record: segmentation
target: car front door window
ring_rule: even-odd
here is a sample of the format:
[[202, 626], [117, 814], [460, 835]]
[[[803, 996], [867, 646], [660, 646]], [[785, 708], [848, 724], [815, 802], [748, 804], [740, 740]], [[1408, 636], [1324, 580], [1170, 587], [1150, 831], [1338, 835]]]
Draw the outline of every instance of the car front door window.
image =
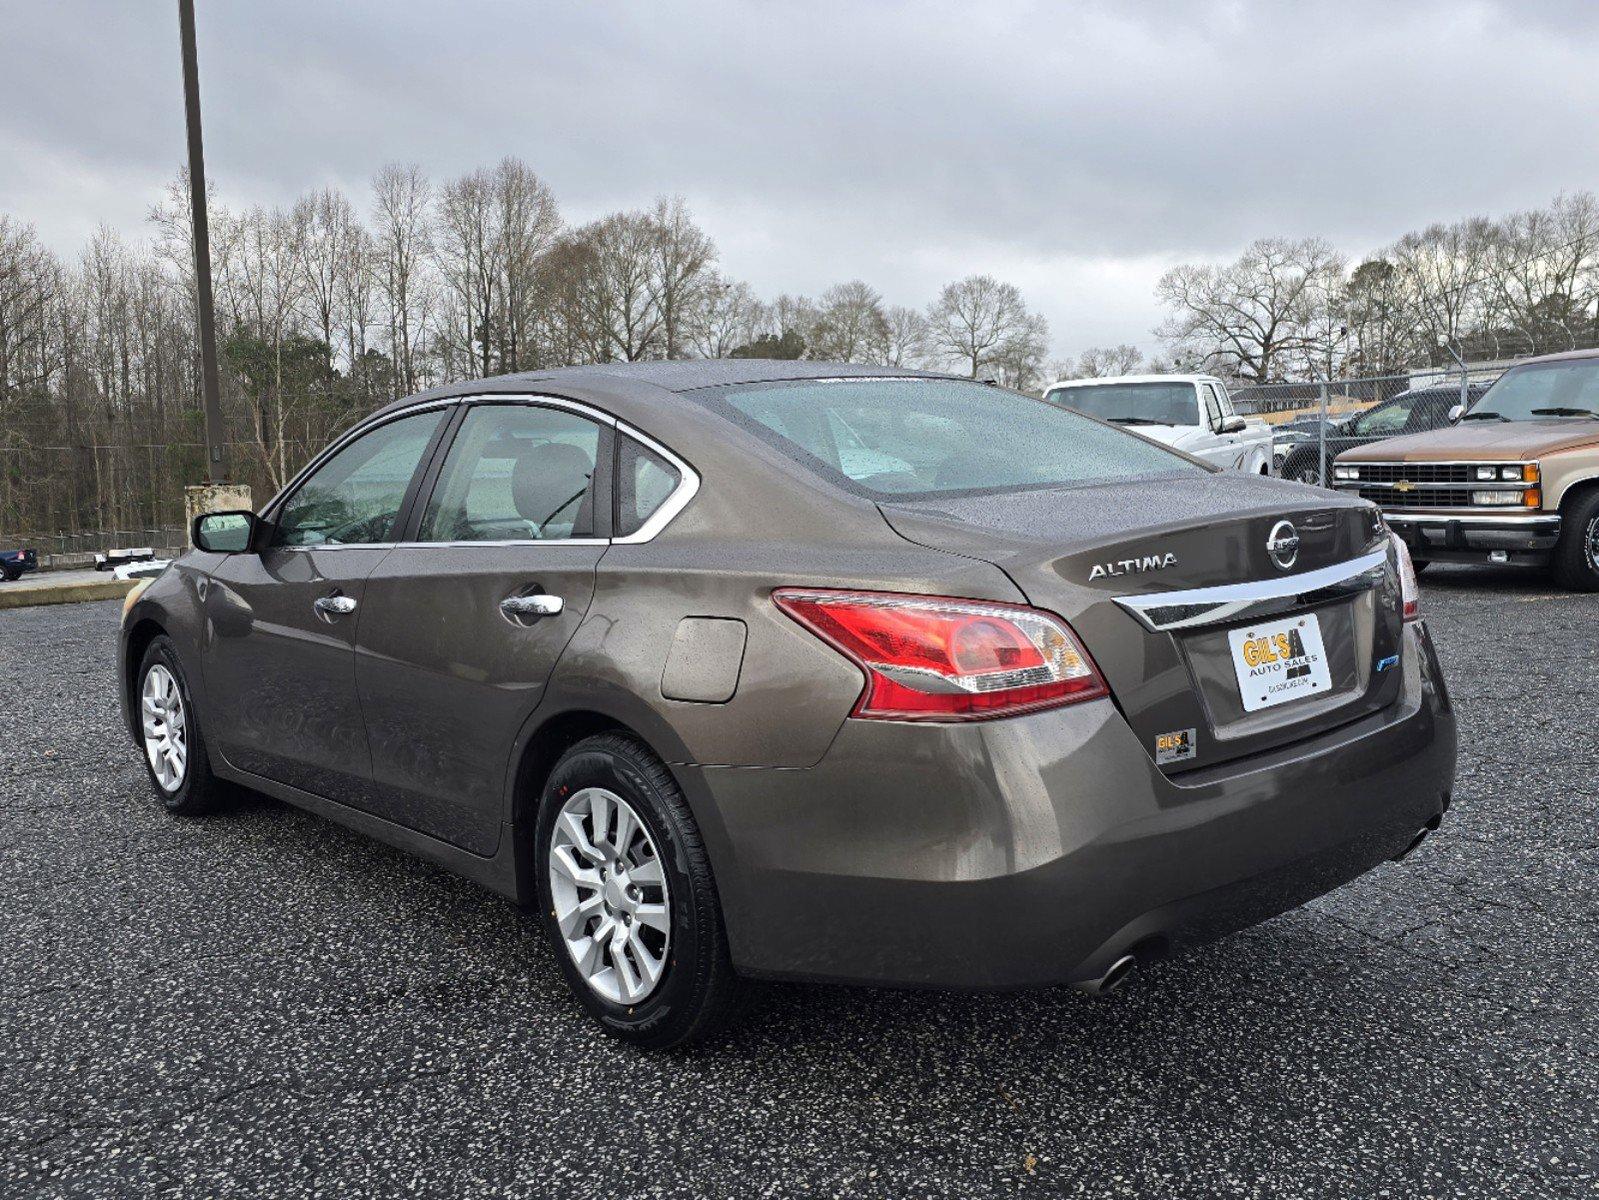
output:
[[336, 452], [299, 486], [277, 513], [274, 546], [369, 545], [391, 541], [408, 489], [425, 452], [448, 411], [440, 408], [393, 420], [365, 434]]

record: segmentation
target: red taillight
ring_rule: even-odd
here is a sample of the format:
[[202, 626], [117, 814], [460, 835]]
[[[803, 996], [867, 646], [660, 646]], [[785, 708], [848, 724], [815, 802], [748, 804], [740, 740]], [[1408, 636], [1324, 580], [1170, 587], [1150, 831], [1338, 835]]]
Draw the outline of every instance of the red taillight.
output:
[[1107, 689], [1090, 657], [1064, 622], [1051, 614], [1018, 605], [906, 594], [779, 588], [773, 600], [794, 619], [854, 661], [866, 674], [867, 684], [852, 714], [856, 717], [899, 720], [975, 720], [1009, 715], [1104, 697]]
[[1390, 530], [1389, 535], [1395, 552], [1401, 592], [1402, 620], [1406, 622], [1419, 620], [1419, 583], [1407, 545], [1397, 534]]

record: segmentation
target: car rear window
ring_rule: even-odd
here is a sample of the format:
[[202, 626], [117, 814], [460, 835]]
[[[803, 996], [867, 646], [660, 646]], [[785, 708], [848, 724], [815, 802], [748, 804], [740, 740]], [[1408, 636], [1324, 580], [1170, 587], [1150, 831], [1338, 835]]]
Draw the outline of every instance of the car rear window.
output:
[[1066, 485], [1156, 474], [1204, 472], [1205, 468], [1163, 447], [1054, 405], [996, 386], [960, 380], [905, 378], [790, 381], [701, 390], [693, 395], [820, 474], [876, 499], [905, 499]]
[[1149, 382], [1117, 384], [1083, 384], [1052, 389], [1046, 397], [1050, 403], [1113, 422], [1154, 423], [1176, 426], [1194, 426], [1199, 423], [1194, 384], [1177, 382]]

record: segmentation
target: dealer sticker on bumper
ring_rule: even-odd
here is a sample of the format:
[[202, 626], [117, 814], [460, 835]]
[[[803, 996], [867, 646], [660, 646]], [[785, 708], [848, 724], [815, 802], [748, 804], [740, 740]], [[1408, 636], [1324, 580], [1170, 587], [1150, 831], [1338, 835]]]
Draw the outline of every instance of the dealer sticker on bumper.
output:
[[1305, 615], [1232, 630], [1229, 634], [1230, 648], [1244, 709], [1251, 712], [1308, 696], [1328, 693], [1331, 689], [1330, 674], [1318, 620], [1315, 615]]

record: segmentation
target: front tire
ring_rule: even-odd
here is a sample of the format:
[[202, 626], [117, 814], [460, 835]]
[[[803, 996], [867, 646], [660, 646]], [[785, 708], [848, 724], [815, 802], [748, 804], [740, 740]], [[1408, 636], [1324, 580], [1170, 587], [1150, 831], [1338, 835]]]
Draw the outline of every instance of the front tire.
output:
[[566, 752], [552, 771], [540, 799], [535, 834], [535, 883], [546, 933], [566, 981], [591, 1016], [610, 1034], [652, 1050], [704, 1040], [723, 1026], [736, 1010], [744, 986], [732, 969], [718, 894], [701, 837], [679, 787], [662, 762], [632, 736], [605, 734], [585, 739]]
[[1599, 488], [1578, 498], [1564, 515], [1561, 535], [1554, 552], [1553, 570], [1556, 581], [1565, 588], [1585, 592], [1599, 591]]
[[214, 776], [186, 677], [171, 640], [164, 635], [154, 638], [143, 656], [137, 678], [135, 697], [139, 727], [139, 743], [153, 790], [168, 811], [181, 816], [198, 816], [215, 810], [225, 799], [225, 785]]

